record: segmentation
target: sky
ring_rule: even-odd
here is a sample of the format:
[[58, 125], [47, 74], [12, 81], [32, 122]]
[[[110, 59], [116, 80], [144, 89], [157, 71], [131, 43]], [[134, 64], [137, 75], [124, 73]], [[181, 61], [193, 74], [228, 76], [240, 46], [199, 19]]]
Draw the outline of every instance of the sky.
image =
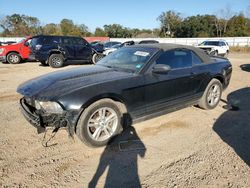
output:
[[96, 27], [101, 27], [106, 24], [111, 24], [116, 23], [131, 28], [143, 28], [147, 29], [158, 28], [160, 24], [156, 19], [163, 11], [173, 10], [182, 13], [182, 16], [185, 17], [200, 14], [216, 14], [219, 10], [229, 6], [234, 12], [245, 12], [247, 7], [250, 6], [250, 0], [143, 0], [108, 0], [104, 1], [97, 0], [93, 1], [87, 0], [14, 0], [0, 0], [0, 17], [17, 13], [36, 17], [40, 20], [42, 25], [49, 23], [59, 23], [64, 18], [71, 19], [77, 24], [86, 24], [93, 33]]

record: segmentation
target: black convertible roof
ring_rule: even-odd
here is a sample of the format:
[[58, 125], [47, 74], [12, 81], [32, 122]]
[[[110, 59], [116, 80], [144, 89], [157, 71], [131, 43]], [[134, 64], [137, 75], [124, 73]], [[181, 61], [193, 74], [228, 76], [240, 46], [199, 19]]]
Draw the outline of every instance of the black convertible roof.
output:
[[211, 58], [202, 50], [198, 48], [192, 46], [186, 45], [175, 44], [169, 43], [156, 43], [154, 44], [141, 44], [130, 46], [128, 47], [139, 47], [152, 48], [163, 49], [161, 50], [166, 51], [174, 49], [187, 49], [191, 50], [197, 54], [204, 62], [210, 62], [211, 60]]

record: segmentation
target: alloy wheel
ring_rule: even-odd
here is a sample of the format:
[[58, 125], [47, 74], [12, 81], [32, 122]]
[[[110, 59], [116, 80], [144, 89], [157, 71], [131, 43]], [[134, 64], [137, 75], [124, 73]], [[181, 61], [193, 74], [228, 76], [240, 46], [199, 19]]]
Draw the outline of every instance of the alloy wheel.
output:
[[58, 57], [53, 57], [51, 61], [54, 66], [60, 66], [61, 64], [61, 59]]
[[219, 86], [220, 85], [214, 84], [210, 87], [207, 97], [207, 101], [210, 106], [213, 106], [217, 104], [220, 98], [221, 92], [221, 90]]
[[11, 63], [15, 63], [19, 62], [19, 57], [15, 54], [13, 54], [9, 56], [9, 60]]
[[89, 135], [93, 140], [98, 141], [103, 141], [107, 140], [112, 137], [116, 130], [118, 125], [118, 116], [116, 112], [111, 108], [105, 107], [101, 107], [103, 108], [100, 108], [93, 113], [91, 115], [88, 121], [87, 126], [87, 130]]

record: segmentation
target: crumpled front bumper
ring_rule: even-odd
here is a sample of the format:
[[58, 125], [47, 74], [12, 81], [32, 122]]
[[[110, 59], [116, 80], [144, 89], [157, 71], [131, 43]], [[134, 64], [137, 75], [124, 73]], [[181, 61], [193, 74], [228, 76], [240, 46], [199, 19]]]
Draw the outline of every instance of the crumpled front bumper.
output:
[[29, 101], [23, 97], [20, 101], [20, 108], [23, 115], [27, 121], [37, 129], [38, 134], [44, 132], [48, 126], [57, 129], [58, 129], [62, 127], [68, 127], [68, 132], [72, 137], [75, 131], [75, 128], [78, 118], [80, 114], [79, 112], [70, 112], [66, 111], [62, 114], [46, 114], [44, 113], [40, 110], [35, 109], [35, 108], [30, 102], [26, 102]]

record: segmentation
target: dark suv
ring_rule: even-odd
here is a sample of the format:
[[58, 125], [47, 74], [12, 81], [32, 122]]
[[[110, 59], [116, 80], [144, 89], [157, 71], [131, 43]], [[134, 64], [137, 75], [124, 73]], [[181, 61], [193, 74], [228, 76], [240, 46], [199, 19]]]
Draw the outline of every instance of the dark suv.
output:
[[32, 38], [31, 45], [30, 45], [32, 53], [35, 57], [35, 59], [41, 62], [41, 64], [45, 65], [49, 65], [54, 68], [62, 67], [64, 65], [65, 61], [72, 62], [78, 62], [76, 61], [83, 62], [89, 62], [96, 63], [102, 56], [102, 54], [97, 52], [96, 50], [92, 48], [90, 44], [84, 39], [79, 37], [65, 36], [48, 36], [40, 35]]

